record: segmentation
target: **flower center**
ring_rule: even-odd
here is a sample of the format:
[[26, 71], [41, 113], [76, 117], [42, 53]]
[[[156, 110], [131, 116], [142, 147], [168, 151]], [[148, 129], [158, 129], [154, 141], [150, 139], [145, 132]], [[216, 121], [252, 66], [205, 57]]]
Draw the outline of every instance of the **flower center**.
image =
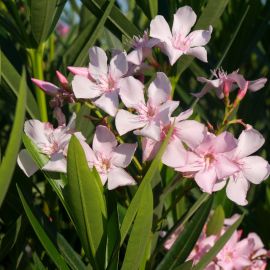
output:
[[185, 53], [189, 50], [191, 42], [191, 38], [183, 36], [184, 35], [179, 34], [172, 36], [172, 43], [173, 47], [179, 50], [180, 50], [184, 53]]
[[117, 86], [117, 82], [111, 77], [113, 76], [107, 75], [101, 75], [97, 81], [96, 82], [98, 86], [102, 92], [111, 92], [115, 90]]
[[204, 156], [205, 164], [206, 168], [207, 168], [212, 165], [212, 164], [215, 160], [215, 158], [213, 154], [209, 153]]
[[154, 106], [153, 106], [149, 103], [146, 104], [148, 105], [145, 105], [141, 103], [142, 104], [138, 104], [135, 109], [139, 115], [139, 116], [142, 121], [146, 121], [153, 120], [156, 116], [158, 112], [158, 108]]

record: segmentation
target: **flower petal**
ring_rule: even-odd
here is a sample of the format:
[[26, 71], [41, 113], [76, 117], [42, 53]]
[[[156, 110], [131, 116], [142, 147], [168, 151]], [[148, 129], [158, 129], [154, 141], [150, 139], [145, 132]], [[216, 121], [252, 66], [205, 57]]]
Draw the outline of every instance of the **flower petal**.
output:
[[48, 162], [42, 169], [46, 171], [59, 172], [61, 172], [66, 173], [67, 169], [67, 163], [66, 159], [62, 153], [57, 153], [53, 154]]
[[88, 77], [89, 75], [89, 73], [88, 68], [84, 67], [76, 67], [70, 66], [66, 68], [74, 75], [79, 75], [84, 77]]
[[113, 57], [110, 62], [110, 67], [109, 72], [111, 77], [116, 80], [122, 77], [127, 73], [128, 69], [128, 65], [125, 52], [121, 52]]
[[132, 144], [124, 143], [125, 144], [121, 144], [118, 146], [116, 148], [113, 152], [111, 161], [114, 166], [123, 168], [127, 167], [130, 163], [137, 147], [137, 143]]
[[219, 155], [216, 157], [216, 161], [215, 166], [218, 180], [228, 177], [239, 171], [240, 169], [237, 163], [235, 163], [229, 159], [224, 155]]
[[38, 167], [26, 149], [24, 149], [20, 151], [17, 158], [17, 162], [19, 166], [23, 171], [26, 175], [28, 177], [32, 176], [39, 168]]
[[190, 46], [193, 47], [202, 46], [206, 45], [209, 41], [211, 37], [212, 30], [212, 26], [209, 26], [209, 30], [198, 30], [191, 32], [187, 37], [191, 39], [191, 43]]
[[104, 50], [96, 46], [95, 46], [89, 49], [89, 55], [90, 59], [89, 68], [90, 75], [94, 78], [98, 79], [100, 76], [101, 75], [107, 74], [108, 69], [107, 62], [107, 58], [106, 54]]
[[270, 173], [270, 166], [268, 162], [266, 160], [259, 156], [251, 156], [241, 159], [241, 163], [243, 163], [242, 171], [244, 176], [251, 182], [254, 184], [258, 184], [260, 183], [268, 177]]
[[110, 115], [114, 117], [115, 117], [116, 114], [118, 109], [119, 103], [118, 95], [118, 91], [116, 90], [111, 92], [106, 92], [103, 94], [96, 100], [94, 102], [95, 105], [103, 110]]
[[120, 168], [114, 168], [110, 170], [108, 174], [108, 189], [111, 190], [116, 188], [120, 186], [133, 185], [137, 184], [136, 183], [136, 182], [124, 169]]
[[240, 159], [241, 158], [248, 156], [251, 154], [252, 154], [258, 150], [264, 144], [265, 140], [261, 133], [254, 129], [247, 129], [243, 131], [242, 131], [238, 139], [238, 145], [235, 151], [235, 156]]
[[249, 81], [249, 84], [248, 89], [253, 92], [257, 91], [264, 87], [267, 81], [267, 79], [265, 78], [261, 78], [253, 81]]
[[214, 166], [212, 166], [207, 169], [201, 170], [200, 171], [196, 173], [194, 178], [196, 182], [202, 190], [203, 192], [212, 193], [215, 183], [217, 179], [216, 176], [216, 172]]
[[53, 84], [49, 82], [44, 81], [33, 78], [31, 79], [33, 83], [44, 91], [45, 91], [46, 94], [53, 96], [57, 94], [59, 92], [60, 88]]
[[194, 47], [189, 49], [186, 54], [191, 55], [195, 57], [204, 62], [208, 62], [207, 59], [207, 52], [205, 48], [200, 46], [198, 47]]
[[105, 126], [100, 125], [98, 126], [97, 126], [95, 134], [93, 139], [93, 143], [92, 146], [94, 151], [104, 155], [107, 157], [111, 157], [111, 154], [114, 149], [117, 145], [117, 142], [115, 137], [113, 133]]
[[184, 120], [188, 119], [193, 113], [193, 109], [191, 108], [189, 109], [188, 109], [185, 111], [181, 112], [178, 116], [173, 119], [175, 119], [175, 123], [177, 123]]
[[184, 165], [185, 165], [187, 158], [187, 152], [184, 148], [180, 140], [176, 139], [170, 141], [166, 148], [164, 153], [162, 157], [162, 163], [166, 165], [174, 168], [183, 166]]
[[142, 140], [143, 159], [144, 162], [150, 160], [152, 160], [157, 153], [161, 145], [161, 142], [158, 142], [152, 139], [145, 137], [143, 137]]
[[172, 36], [171, 31], [167, 22], [163, 16], [159, 15], [158, 15], [151, 21], [150, 26], [150, 36], [158, 39], [162, 41], [166, 41], [171, 40]]
[[223, 132], [214, 138], [212, 140], [212, 149], [217, 153], [222, 153], [230, 151], [234, 149], [237, 145], [237, 141], [231, 133], [224, 131], [226, 132]]
[[76, 98], [89, 99], [95, 98], [101, 95], [101, 91], [100, 91], [95, 83], [91, 81], [86, 77], [79, 75], [75, 75], [72, 81], [72, 87], [74, 94]]
[[237, 176], [233, 177], [230, 177], [230, 179], [226, 188], [226, 193], [228, 198], [239, 205], [241, 205], [243, 206], [248, 204], [248, 201], [246, 199], [247, 193], [249, 188], [249, 184], [245, 177], [244, 177], [242, 173], [238, 173]]
[[144, 93], [143, 88], [144, 90], [144, 85], [138, 80], [131, 76], [121, 79], [119, 84], [120, 90], [119, 94], [121, 98], [121, 99], [127, 108], [136, 108], [137, 105], [141, 104], [145, 104]]
[[142, 48], [137, 48], [133, 50], [127, 55], [127, 61], [131, 63], [136, 65], [140, 65], [142, 63], [143, 59], [143, 52]]
[[133, 115], [133, 114], [125, 110], [120, 109], [116, 115], [115, 122], [116, 128], [120, 136], [121, 136], [132, 130], [133, 130], [144, 127], [146, 124], [145, 122], [141, 121], [141, 120], [138, 115]]
[[184, 7], [179, 8], [175, 14], [174, 15], [173, 27], [172, 28], [173, 35], [181, 34], [184, 37], [188, 36], [187, 35], [190, 31], [193, 25], [195, 24], [197, 17], [195, 13], [192, 8], [188, 6], [184, 6]]
[[170, 65], [174, 65], [177, 60], [183, 55], [183, 51], [181, 50], [179, 50], [172, 46], [171, 41], [167, 41], [169, 42], [164, 42], [159, 45], [161, 46], [159, 46], [162, 52], [167, 55], [169, 59]]
[[147, 137], [157, 141], [161, 140], [160, 139], [160, 128], [157, 124], [152, 121], [148, 122], [143, 128], [139, 130], [135, 130], [134, 133], [134, 134]]
[[148, 96], [150, 103], [155, 105], [157, 106], [167, 101], [170, 97], [171, 91], [172, 89], [171, 84], [167, 76], [162, 72], [157, 72], [155, 80], [151, 83], [148, 89]]

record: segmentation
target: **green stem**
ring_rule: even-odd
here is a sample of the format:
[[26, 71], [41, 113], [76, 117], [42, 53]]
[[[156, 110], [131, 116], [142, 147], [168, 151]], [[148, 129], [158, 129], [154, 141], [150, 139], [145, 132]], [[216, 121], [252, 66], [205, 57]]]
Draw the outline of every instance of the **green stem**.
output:
[[[44, 80], [43, 71], [43, 66], [42, 68], [43, 62], [43, 61], [44, 44], [40, 44], [38, 48], [29, 50], [29, 54], [31, 59], [32, 65], [32, 71], [33, 77], [40, 80]], [[46, 97], [44, 92], [36, 86], [35, 85], [35, 90], [37, 101], [39, 107], [41, 119], [43, 122], [47, 122], [48, 120], [47, 112]]]

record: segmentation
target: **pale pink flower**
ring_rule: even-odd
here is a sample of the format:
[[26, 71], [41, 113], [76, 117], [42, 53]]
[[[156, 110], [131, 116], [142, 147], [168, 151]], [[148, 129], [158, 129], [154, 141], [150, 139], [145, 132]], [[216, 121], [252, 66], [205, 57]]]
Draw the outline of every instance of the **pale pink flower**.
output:
[[89, 51], [90, 61], [89, 68], [89, 72], [90, 76], [86, 77], [84, 70], [82, 73], [84, 74], [75, 75], [72, 82], [73, 91], [76, 98], [81, 99], [92, 99], [95, 105], [103, 110], [111, 116], [115, 116], [118, 108], [119, 102], [118, 96], [121, 86], [120, 82], [121, 82], [123, 76], [127, 73], [128, 67], [126, 58], [126, 54], [122, 52], [113, 56], [108, 67], [107, 62], [107, 58], [106, 54], [102, 48], [96, 47], [92, 47]]
[[230, 151], [234, 149], [237, 145], [236, 140], [230, 132], [224, 132], [217, 136], [213, 135], [215, 134], [208, 133], [202, 143], [198, 146], [193, 149], [193, 151], [188, 151], [187, 156], [187, 161], [185, 165], [180, 167], [176, 167], [175, 169], [184, 173], [188, 173], [194, 176], [195, 181], [204, 192], [211, 193], [215, 191], [220, 189], [218, 180], [221, 180], [227, 177], [232, 175], [239, 170], [238, 166], [227, 157], [225, 153]]
[[[72, 134], [76, 135], [80, 140], [84, 141], [85, 139], [80, 132], [75, 132], [75, 116], [73, 116], [71, 120], [67, 126], [61, 126], [55, 129], [53, 127], [50, 123], [44, 123], [37, 120], [29, 120], [25, 122], [24, 129], [25, 134], [28, 136], [37, 147], [40, 153], [44, 154], [49, 157], [48, 161], [42, 169], [46, 171], [62, 172], [66, 172], [66, 162], [67, 150], [68, 144], [71, 138]], [[29, 178], [32, 175], [39, 169], [28, 153], [26, 149], [22, 149], [18, 156], [17, 162], [20, 167]]]
[[253, 92], [257, 91], [262, 88], [263, 88], [268, 79], [262, 78], [252, 81], [247, 81], [242, 75], [238, 73], [238, 70], [232, 72], [232, 73], [228, 74], [221, 68], [211, 71], [215, 78], [216, 79], [210, 80], [203, 77], [199, 77], [196, 79], [200, 82], [205, 83], [205, 85], [202, 90], [198, 93], [192, 94], [195, 96], [200, 98], [210, 91], [210, 90], [214, 88], [219, 99], [224, 98], [224, 94], [227, 95], [233, 90], [237, 88], [241, 89], [243, 91], [240, 91], [241, 95], [245, 94], [248, 89]]
[[160, 123], [166, 118], [175, 110], [179, 103], [179, 102], [170, 100], [171, 89], [171, 85], [169, 80], [165, 74], [159, 71], [155, 80], [150, 85], [148, 89], [148, 101], [145, 103], [144, 92], [144, 85], [138, 80], [130, 76], [122, 80], [121, 84], [120, 95], [122, 100], [126, 107], [135, 110], [136, 115], [126, 110], [121, 109], [118, 112], [115, 119], [116, 128], [119, 134], [122, 135], [135, 129], [134, 134], [149, 137], [155, 140], [160, 140]]
[[147, 31], [144, 31], [144, 33], [142, 37], [140, 37], [134, 36], [132, 41], [131, 45], [133, 49], [127, 56], [127, 61], [133, 64], [138, 66], [142, 64], [142, 62], [146, 57], [151, 56], [152, 51], [152, 47], [158, 44], [159, 42], [159, 40], [151, 38], [149, 38], [149, 35]]
[[153, 159], [159, 149], [169, 130], [172, 124], [174, 125], [171, 137], [168, 144], [162, 157], [162, 162], [168, 166], [175, 167], [179, 167], [185, 165], [186, 161], [186, 151], [182, 143], [185, 143], [188, 147], [192, 149], [199, 145], [203, 140], [206, 134], [206, 127], [202, 124], [194, 120], [186, 120], [192, 115], [193, 111], [192, 108], [181, 113], [176, 117], [168, 118], [166, 122], [161, 123], [160, 128], [160, 140], [158, 141], [154, 140], [150, 138], [144, 137], [142, 141], [143, 159], [144, 161]]
[[162, 50], [169, 58], [170, 64], [173, 65], [178, 59], [181, 55], [185, 54], [194, 56], [202, 61], [207, 62], [207, 52], [204, 47], [209, 41], [211, 37], [212, 30], [212, 26], [209, 26], [209, 30], [196, 30], [190, 33], [191, 28], [195, 24], [197, 17], [192, 8], [188, 6], [183, 7], [178, 9], [174, 15], [174, 19], [172, 29], [172, 33], [168, 24], [163, 16], [159, 15], [154, 18], [151, 22], [150, 27], [150, 36], [157, 39], [161, 42], [160, 46]]
[[231, 161], [232, 161], [239, 167], [238, 171], [234, 174], [230, 176], [230, 179], [226, 188], [226, 191], [228, 198], [240, 205], [245, 205], [248, 203], [246, 199], [247, 192], [249, 188], [249, 182], [256, 184], [260, 183], [268, 177], [270, 173], [270, 165], [266, 160], [259, 156], [249, 156], [254, 153], [263, 145], [265, 141], [262, 135], [256, 130], [251, 128], [250, 129], [243, 130], [238, 139], [238, 144], [236, 148], [231, 152], [227, 154]]
[[84, 142], [81, 143], [84, 149], [89, 166], [91, 168], [95, 167], [99, 174], [103, 185], [107, 182], [108, 189], [111, 190], [116, 188], [120, 186], [132, 185], [136, 184], [135, 180], [124, 170], [130, 163], [136, 149], [137, 144], [131, 144], [125, 143], [118, 145], [116, 139], [114, 135], [107, 127], [99, 125], [96, 129], [93, 141], [92, 148], [88, 147], [90, 146]]

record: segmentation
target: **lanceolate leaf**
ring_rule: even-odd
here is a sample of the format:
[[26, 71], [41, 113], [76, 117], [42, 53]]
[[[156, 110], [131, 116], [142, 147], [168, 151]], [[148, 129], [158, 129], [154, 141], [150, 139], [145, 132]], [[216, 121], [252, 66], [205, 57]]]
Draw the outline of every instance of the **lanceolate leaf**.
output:
[[18, 192], [23, 205], [24, 209], [29, 220], [37, 236], [45, 249], [50, 257], [58, 268], [59, 269], [68, 270], [69, 268], [62, 257], [57, 249], [49, 237], [46, 233], [36, 217], [32, 211], [29, 205], [29, 203], [26, 199], [20, 188], [17, 185]]
[[223, 208], [220, 204], [215, 210], [214, 213], [209, 220], [207, 226], [206, 234], [209, 236], [210, 235], [218, 235], [223, 227], [224, 221], [225, 216]]
[[156, 269], [159, 270], [169, 270], [185, 262], [186, 259], [192, 250], [196, 243], [202, 231], [204, 225], [211, 210], [212, 200], [208, 198], [208, 201], [203, 204], [195, 214], [189, 223], [185, 226], [173, 245], [163, 259]]
[[37, 43], [39, 44], [47, 39], [57, 22], [60, 16], [66, 2], [66, 0], [41, 0], [37, 1], [35, 0], [31, 0], [30, 7], [30, 13], [31, 27], [33, 35]]
[[234, 232], [242, 222], [244, 216], [242, 215], [234, 224], [230, 226], [227, 230], [218, 240], [215, 244], [201, 259], [192, 269], [193, 270], [204, 270], [205, 268], [213, 259], [219, 252], [231, 237]]
[[23, 70], [23, 74], [20, 81], [19, 88], [19, 94], [16, 108], [15, 117], [7, 148], [2, 160], [0, 168], [0, 187], [1, 185], [0, 194], [0, 208], [2, 204], [8, 190], [12, 177], [16, 165], [17, 157], [21, 143], [21, 137], [25, 116], [25, 112], [26, 90], [26, 83], [25, 70]]
[[105, 262], [106, 238], [106, 221], [107, 217], [105, 201], [102, 191], [100, 180], [94, 172], [95, 171], [89, 169], [87, 161], [83, 150], [78, 139], [74, 136], [72, 136], [68, 149], [67, 166], [67, 183], [64, 190], [64, 194], [65, 200], [68, 205], [73, 222], [81, 241], [86, 254], [91, 261], [91, 263], [95, 269], [104, 269]]
[[150, 183], [147, 183], [146, 187], [144, 188], [138, 211], [132, 229], [127, 246], [126, 252], [121, 270], [138, 270], [145, 255], [146, 247], [148, 243], [150, 234], [151, 233], [153, 213], [153, 195], [151, 185]]
[[[19, 84], [21, 80], [21, 77], [14, 67], [12, 65], [8, 59], [4, 54], [4, 53], [0, 51], [1, 69], [1, 78], [5, 81], [12, 91], [18, 98], [19, 94]], [[27, 85], [25, 85], [27, 93], [26, 104], [26, 109], [30, 116], [35, 119], [39, 119], [39, 112], [37, 104], [34, 97], [31, 92], [30, 89], [28, 89]]]

